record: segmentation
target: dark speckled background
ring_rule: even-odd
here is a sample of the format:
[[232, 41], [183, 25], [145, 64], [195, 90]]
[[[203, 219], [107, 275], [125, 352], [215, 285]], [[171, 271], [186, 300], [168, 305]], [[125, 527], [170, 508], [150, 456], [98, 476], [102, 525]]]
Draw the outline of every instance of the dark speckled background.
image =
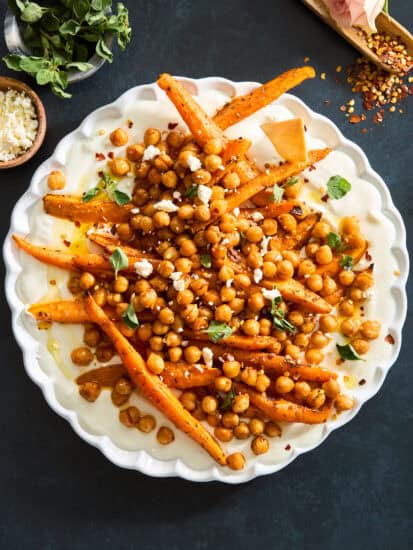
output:
[[[114, 467], [97, 451], [79, 439], [67, 423], [49, 409], [38, 388], [25, 375], [21, 354], [11, 333], [9, 311], [2, 292], [0, 330], [2, 380], [0, 406], [0, 549], [59, 549], [108, 548], [153, 550], [262, 548], [403, 550], [413, 547], [412, 421], [413, 345], [409, 333], [413, 328], [412, 310], [408, 315], [402, 353], [380, 392], [348, 426], [332, 434], [320, 448], [302, 457], [280, 473], [234, 487], [214, 483], [199, 485], [177, 479], [154, 479]], [[47, 90], [39, 90], [48, 112], [48, 136], [39, 154], [28, 165], [0, 174], [1, 209], [0, 228], [4, 240], [14, 202], [26, 190], [35, 167], [50, 155], [58, 140], [77, 126], [92, 109], [111, 101], [134, 84], [153, 81], [161, 70], [193, 77], [220, 75], [236, 80], [266, 80], [287, 68], [301, 65], [307, 55], [320, 73], [325, 70], [328, 79], [306, 82], [296, 92], [309, 106], [333, 119], [347, 136], [363, 148], [375, 169], [384, 177], [406, 222], [408, 235], [413, 236], [412, 121], [409, 102], [404, 102], [404, 115], [392, 114], [365, 136], [360, 133], [360, 126], [350, 126], [338, 107], [351, 97], [347, 85], [334, 83], [335, 67], [353, 62], [357, 54], [297, 0], [155, 0], [143, 1], [127, 0], [134, 32], [133, 44], [93, 78], [73, 87], [74, 99], [62, 102]], [[412, 28], [413, 4], [392, 0], [392, 14]], [[4, 16], [6, 0], [0, 0], [0, 21]], [[325, 98], [334, 100], [329, 108], [322, 103]], [[1, 38], [0, 56], [7, 51]], [[0, 74], [9, 74], [1, 64]]]

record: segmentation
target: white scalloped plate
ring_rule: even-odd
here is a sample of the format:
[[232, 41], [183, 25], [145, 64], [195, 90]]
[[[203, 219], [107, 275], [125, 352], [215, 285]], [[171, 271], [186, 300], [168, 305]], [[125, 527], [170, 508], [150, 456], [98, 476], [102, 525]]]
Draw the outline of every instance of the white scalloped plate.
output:
[[[251, 152], [259, 159], [275, 153], [267, 145], [258, 125], [269, 118], [302, 117], [307, 128], [307, 141], [311, 147], [330, 146], [335, 151], [306, 176], [310, 179], [309, 189], [317, 190], [332, 175], [340, 173], [352, 182], [353, 189], [345, 198], [328, 207], [328, 215], [334, 223], [338, 215], [356, 214], [361, 220], [362, 229], [370, 241], [376, 276], [376, 295], [366, 306], [367, 316], [381, 319], [383, 330], [380, 339], [374, 342], [365, 362], [347, 362], [339, 368], [341, 376], [347, 375], [348, 390], [357, 399], [355, 408], [320, 426], [285, 426], [282, 439], [272, 440], [270, 452], [257, 458], [252, 455], [247, 442], [231, 442], [228, 450], [240, 449], [248, 455], [247, 467], [240, 473], [216, 466], [210, 458], [182, 433], [176, 433], [176, 442], [166, 447], [157, 446], [154, 434], [144, 435], [124, 427], [117, 421], [117, 412], [105, 391], [93, 405], [79, 398], [73, 378], [79, 371], [70, 362], [69, 351], [82, 340], [79, 327], [53, 327], [53, 339], [43, 331], [39, 331], [24, 311], [28, 303], [40, 299], [47, 289], [47, 281], [53, 275], [63, 289], [64, 275], [18, 253], [11, 239], [11, 233], [28, 234], [37, 242], [59, 242], [61, 232], [70, 230], [66, 222], [53, 222], [42, 211], [40, 198], [47, 192], [46, 180], [49, 170], [59, 168], [65, 171], [69, 184], [64, 192], [78, 192], [91, 182], [82, 171], [89, 157], [94, 160], [95, 147], [108, 151], [107, 133], [130, 117], [135, 123], [131, 132], [137, 140], [143, 126], [157, 126], [166, 129], [168, 120], [180, 121], [177, 113], [154, 83], [130, 89], [114, 102], [91, 113], [78, 128], [60, 141], [53, 155], [35, 171], [29, 188], [17, 203], [12, 214], [11, 227], [4, 244], [4, 256], [7, 269], [6, 280], [6, 294], [12, 313], [12, 324], [15, 337], [23, 352], [24, 364], [28, 375], [41, 388], [50, 407], [67, 420], [79, 436], [96, 447], [115, 464], [154, 476], [176, 476], [195, 481], [217, 480], [230, 483], [244, 482], [258, 476], [279, 471], [297, 457], [321, 444], [330, 432], [351, 420], [365, 402], [378, 392], [388, 371], [397, 358], [401, 343], [401, 332], [407, 309], [405, 289], [409, 263], [405, 242], [405, 230], [401, 217], [392, 202], [387, 186], [370, 165], [362, 150], [344, 137], [335, 125], [325, 117], [315, 113], [296, 97], [285, 93], [277, 102], [228, 130], [229, 137], [245, 135], [255, 142]], [[234, 94], [244, 94], [259, 85], [251, 82], [236, 83], [220, 78], [212, 77], [198, 80], [180, 79], [211, 113]], [[137, 401], [141, 409], [155, 414], [159, 423], [168, 424], [150, 405]], [[389, 345], [383, 338], [388, 332], [394, 339], [394, 345]], [[334, 359], [334, 351], [329, 351], [326, 358], [331, 363]], [[97, 138], [99, 127], [106, 130], [105, 136]], [[367, 382], [362, 386], [354, 382], [362, 378]]]

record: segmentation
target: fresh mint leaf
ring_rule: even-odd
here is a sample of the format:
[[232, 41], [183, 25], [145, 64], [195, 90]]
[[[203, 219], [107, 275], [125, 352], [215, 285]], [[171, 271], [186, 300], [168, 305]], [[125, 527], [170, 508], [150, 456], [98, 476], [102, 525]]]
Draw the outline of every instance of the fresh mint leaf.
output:
[[25, 71], [25, 72], [34, 74], [42, 69], [49, 68], [50, 62], [42, 57], [30, 56], [22, 56], [21, 60], [20, 65], [21, 70]]
[[354, 266], [354, 259], [352, 256], [348, 255], [344, 255], [340, 260], [340, 265], [343, 269], [348, 270], [352, 270]]
[[212, 264], [211, 257], [211, 255], [207, 253], [200, 255], [200, 261], [202, 266], [206, 268], [211, 268]]
[[110, 262], [115, 272], [115, 278], [117, 278], [118, 274], [119, 271], [125, 268], [129, 265], [128, 259], [124, 252], [118, 247], [116, 247], [114, 251], [110, 257]]
[[93, 187], [85, 193], [82, 197], [82, 202], [89, 202], [94, 198], [97, 196], [100, 191], [101, 190], [97, 187]]
[[346, 360], [364, 360], [355, 350], [352, 345], [350, 343], [343, 345], [336, 344], [336, 347], [341, 358], [341, 359]]
[[224, 323], [217, 321], [211, 321], [207, 329], [201, 331], [208, 334], [209, 338], [215, 343], [222, 339], [227, 337], [232, 334], [233, 330], [230, 326]]
[[114, 199], [116, 203], [120, 206], [122, 206], [130, 202], [131, 199], [130, 196], [123, 192], [116, 189], [113, 192]]
[[345, 246], [342, 240], [341, 239], [340, 235], [336, 234], [337, 233], [330, 232], [327, 236], [327, 243], [329, 247], [333, 250], [341, 251], [343, 250]]
[[351, 189], [351, 184], [346, 179], [339, 175], [331, 176], [327, 184], [327, 193], [330, 199], [340, 199], [346, 195]]
[[139, 328], [139, 321], [136, 315], [136, 314], [135, 310], [132, 304], [129, 304], [127, 309], [123, 315], [122, 314], [122, 319], [125, 324], [128, 328], [135, 330], [138, 326]]
[[284, 189], [277, 184], [276, 183], [273, 187], [273, 193], [272, 202], [279, 203], [280, 203], [283, 197], [284, 193]]

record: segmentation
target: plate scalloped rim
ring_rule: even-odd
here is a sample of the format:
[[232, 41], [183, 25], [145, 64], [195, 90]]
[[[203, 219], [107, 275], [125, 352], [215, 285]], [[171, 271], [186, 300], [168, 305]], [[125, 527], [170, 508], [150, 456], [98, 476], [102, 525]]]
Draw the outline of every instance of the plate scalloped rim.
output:
[[[363, 400], [359, 401], [355, 408], [339, 418], [332, 424], [324, 424], [320, 439], [316, 443], [303, 448], [294, 448], [284, 462], [274, 465], [264, 464], [256, 461], [252, 468], [238, 472], [230, 472], [214, 465], [204, 470], [197, 470], [186, 465], [180, 458], [173, 460], [161, 460], [153, 457], [143, 449], [136, 451], [126, 451], [116, 446], [107, 435], [92, 435], [80, 425], [76, 412], [61, 405], [56, 398], [52, 381], [40, 368], [37, 361], [39, 343], [23, 326], [21, 318], [25, 313], [25, 307], [17, 295], [16, 281], [22, 270], [11, 237], [14, 232], [29, 233], [27, 210], [42, 196], [37, 186], [52, 164], [62, 164], [61, 152], [75, 140], [77, 135], [88, 136], [88, 127], [93, 118], [112, 109], [123, 109], [123, 104], [144, 90], [150, 90], [157, 99], [161, 92], [154, 83], [134, 87], [126, 91], [115, 101], [99, 108], [88, 115], [78, 127], [60, 140], [51, 156], [40, 165], [33, 174], [29, 188], [16, 203], [11, 216], [11, 225], [3, 246], [3, 254], [6, 267], [5, 287], [6, 295], [12, 314], [12, 330], [22, 351], [25, 370], [34, 383], [40, 387], [47, 402], [54, 411], [69, 422], [75, 432], [84, 440], [97, 448], [113, 463], [124, 468], [137, 470], [145, 474], [156, 477], [178, 476], [191, 481], [220, 481], [232, 484], [246, 482], [256, 477], [279, 471], [300, 455], [319, 446], [331, 432], [347, 423], [356, 416], [362, 405], [379, 391], [389, 370], [396, 360], [400, 351], [402, 327], [407, 313], [407, 300], [405, 287], [409, 269], [409, 260], [406, 245], [406, 234], [402, 218], [393, 204], [389, 190], [380, 176], [372, 169], [366, 156], [359, 146], [344, 137], [335, 124], [326, 117], [314, 112], [299, 99], [291, 94], [285, 94], [276, 101], [280, 104], [292, 105], [306, 115], [312, 122], [316, 121], [329, 132], [329, 145], [336, 149], [345, 150], [356, 163], [359, 174], [377, 188], [382, 198], [382, 213], [391, 220], [396, 230], [392, 251], [397, 257], [401, 274], [391, 289], [398, 306], [398, 315], [391, 327], [392, 334], [397, 336], [391, 360], [381, 370], [381, 379]], [[201, 79], [177, 78], [197, 90], [228, 87], [238, 92], [247, 91], [260, 84], [253, 82], [235, 82], [219, 77], [208, 77]]]

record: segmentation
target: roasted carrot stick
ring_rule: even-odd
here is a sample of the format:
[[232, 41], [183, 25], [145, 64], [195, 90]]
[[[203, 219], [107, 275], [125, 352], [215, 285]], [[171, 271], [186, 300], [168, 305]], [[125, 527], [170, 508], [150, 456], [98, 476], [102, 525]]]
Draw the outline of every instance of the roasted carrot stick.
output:
[[166, 362], [164, 370], [160, 376], [162, 380], [167, 386], [180, 389], [185, 389], [189, 388], [207, 386], [213, 383], [214, 381], [221, 373], [219, 369], [203, 365], [180, 363]]
[[102, 247], [110, 254], [113, 253], [115, 248], [120, 248], [130, 259], [135, 258], [135, 262], [141, 259], [146, 259], [152, 262], [155, 267], [161, 260], [152, 255], [141, 250], [125, 244], [121, 241], [115, 237], [110, 235], [96, 232], [88, 232], [87, 236], [89, 240]]
[[246, 118], [267, 105], [273, 102], [285, 92], [298, 85], [306, 79], [315, 77], [315, 72], [312, 67], [307, 66], [289, 70], [263, 85], [257, 88], [248, 94], [236, 97], [223, 107], [215, 116], [213, 120], [221, 129], [225, 129], [234, 124]]
[[134, 205], [130, 204], [119, 206], [115, 202], [95, 200], [87, 203], [83, 202], [80, 197], [65, 195], [47, 194], [43, 199], [44, 208], [45, 212], [53, 216], [81, 223], [102, 223], [106, 222], [119, 223], [127, 222], [131, 216], [130, 211]]
[[276, 421], [295, 422], [309, 424], [317, 424], [324, 423], [329, 417], [331, 410], [331, 404], [329, 403], [319, 410], [312, 409], [283, 399], [271, 399], [264, 394], [260, 393], [253, 389], [241, 383], [236, 383], [235, 388], [237, 392], [249, 394], [250, 402], [261, 411], [267, 415], [270, 419]]
[[164, 73], [159, 78], [157, 83], [160, 88], [165, 91], [169, 98], [175, 106], [184, 121], [187, 125], [195, 140], [203, 147], [210, 139], [218, 139], [223, 140], [223, 134], [219, 127], [213, 122], [196, 101], [186, 88], [169, 74]]
[[142, 357], [122, 334], [91, 297], [88, 297], [86, 304], [87, 310], [93, 322], [97, 323], [112, 341], [132, 381], [145, 397], [180, 429], [188, 435], [204, 448], [220, 465], [226, 465], [226, 456], [218, 443], [199, 421], [194, 418], [182, 405], [176, 397], [158, 377], [149, 371]]
[[[337, 275], [342, 268], [340, 265], [340, 258], [335, 257], [331, 262], [325, 265], [319, 266], [317, 269], [317, 273], [324, 275], [329, 275], [333, 277]], [[359, 262], [365, 253], [367, 249], [367, 241], [364, 241], [364, 245], [359, 247], [348, 250], [345, 251], [345, 254], [353, 257], [355, 265]]]
[[[254, 351], [255, 350], [266, 350], [271, 351], [279, 349], [279, 344], [277, 340], [270, 336], [254, 336], [256, 337], [235, 334], [219, 340], [227, 346], [241, 349]], [[199, 332], [194, 332], [188, 329], [184, 329], [184, 334], [186, 337], [202, 341], [211, 341], [207, 333]]]
[[270, 290], [276, 285], [284, 300], [296, 303], [309, 310], [315, 313], [329, 313], [332, 308], [325, 300], [312, 291], [308, 289], [300, 282], [294, 279], [288, 279], [286, 280], [277, 280], [276, 282], [267, 280], [261, 281], [260, 285]]
[[90, 322], [90, 318], [86, 308], [85, 300], [63, 300], [54, 302], [35, 304], [31, 305], [28, 309], [28, 312], [38, 321], [65, 323], [70, 323], [77, 324]]

